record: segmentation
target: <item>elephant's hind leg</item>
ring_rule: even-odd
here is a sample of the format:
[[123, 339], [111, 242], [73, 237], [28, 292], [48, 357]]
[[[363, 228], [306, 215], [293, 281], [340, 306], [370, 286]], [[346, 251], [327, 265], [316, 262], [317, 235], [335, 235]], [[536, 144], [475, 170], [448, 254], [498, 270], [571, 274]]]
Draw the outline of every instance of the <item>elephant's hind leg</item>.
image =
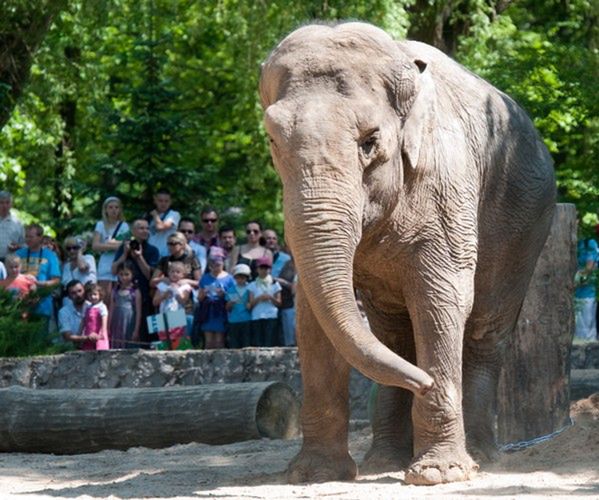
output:
[[297, 338], [299, 349], [303, 387], [303, 403], [301, 413], [301, 420], [303, 435], [303, 444], [299, 453], [290, 463], [287, 470], [287, 478], [290, 483], [320, 482], [355, 479], [358, 468], [348, 452], [349, 401], [349, 393], [348, 389], [350, 366], [335, 350], [317, 321], [307, 301], [300, 282], [297, 297]]
[[[413, 397], [411, 392], [397, 387], [377, 386], [371, 419], [373, 434], [373, 442], [360, 467], [360, 473], [371, 473], [403, 470], [410, 462], [413, 452], [413, 432], [411, 414], [411, 409]], [[406, 359], [415, 363], [415, 350], [411, 324], [408, 314], [387, 316], [376, 312], [375, 308], [369, 309], [367, 301], [363, 301], [369, 316], [369, 320], [372, 331], [383, 342], [394, 351]]]

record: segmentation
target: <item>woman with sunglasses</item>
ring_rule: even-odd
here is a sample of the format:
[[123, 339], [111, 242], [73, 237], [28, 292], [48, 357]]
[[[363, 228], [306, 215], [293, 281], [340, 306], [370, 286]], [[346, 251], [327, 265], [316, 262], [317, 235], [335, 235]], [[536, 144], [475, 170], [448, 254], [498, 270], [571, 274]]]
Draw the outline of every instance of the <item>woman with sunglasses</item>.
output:
[[249, 265], [252, 273], [251, 279], [254, 280], [258, 276], [257, 261], [259, 259], [267, 257], [272, 261], [273, 257], [272, 252], [264, 246], [264, 241], [262, 237], [262, 225], [257, 221], [251, 221], [246, 224], [246, 231], [247, 239], [246, 243], [240, 246], [239, 255], [237, 262], [237, 264], [244, 264]]
[[96, 262], [92, 254], [84, 254], [85, 248], [85, 241], [81, 238], [70, 236], [65, 239], [64, 243], [65, 259], [63, 263], [61, 281], [62, 288], [66, 293], [66, 285], [73, 280], [78, 280], [84, 285], [89, 282], [92, 283], [97, 283], [97, 275]]

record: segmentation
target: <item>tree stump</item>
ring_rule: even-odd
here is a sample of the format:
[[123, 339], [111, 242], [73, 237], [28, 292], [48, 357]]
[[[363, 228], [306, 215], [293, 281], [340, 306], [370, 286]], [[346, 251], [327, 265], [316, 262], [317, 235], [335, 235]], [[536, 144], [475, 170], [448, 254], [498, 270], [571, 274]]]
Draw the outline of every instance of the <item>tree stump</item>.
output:
[[501, 444], [525, 440], [549, 434], [567, 424], [569, 420], [570, 391], [569, 387], [571, 346], [574, 328], [574, 314], [573, 301], [574, 285], [573, 280], [576, 269], [576, 210], [573, 204], [558, 204], [547, 241], [537, 263], [519, 318], [514, 334], [508, 343], [500, 380], [498, 395], [498, 439]]
[[285, 439], [299, 435], [299, 401], [289, 386], [276, 382], [221, 384], [158, 388], [82, 389], [58, 389], [38, 390], [14, 386], [0, 390], [0, 452], [32, 452], [66, 454], [94, 452], [105, 449], [126, 449], [136, 446], [160, 448], [180, 443], [199, 442], [213, 444], [222, 444], [264, 437]]

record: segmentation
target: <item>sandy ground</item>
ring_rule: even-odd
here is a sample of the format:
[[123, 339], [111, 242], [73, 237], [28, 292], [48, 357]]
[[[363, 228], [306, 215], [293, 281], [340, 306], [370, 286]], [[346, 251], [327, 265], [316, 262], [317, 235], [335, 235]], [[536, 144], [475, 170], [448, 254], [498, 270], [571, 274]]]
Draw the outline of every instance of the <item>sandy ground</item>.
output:
[[[74, 456], [59, 456], [43, 454], [0, 454], [0, 498], [26, 499], [31, 498], [118, 498], [126, 499], [149, 498], [259, 498], [282, 499], [290, 498], [381, 499], [443, 498], [498, 499], [555, 497], [560, 498], [599, 498], [599, 393], [592, 397], [573, 404], [571, 412], [576, 424], [551, 440], [520, 452], [504, 454], [498, 463], [486, 467], [471, 481], [431, 487], [407, 486], [403, 481], [403, 472], [359, 476], [356, 481], [297, 486], [285, 484], [282, 472], [299, 448], [300, 440], [284, 441], [258, 440], [222, 446], [196, 444], [180, 445], [160, 450], [136, 448], [125, 451], [110, 451]], [[351, 434], [351, 452], [355, 459], [361, 460], [369, 445], [370, 433], [368, 428], [359, 425]]]

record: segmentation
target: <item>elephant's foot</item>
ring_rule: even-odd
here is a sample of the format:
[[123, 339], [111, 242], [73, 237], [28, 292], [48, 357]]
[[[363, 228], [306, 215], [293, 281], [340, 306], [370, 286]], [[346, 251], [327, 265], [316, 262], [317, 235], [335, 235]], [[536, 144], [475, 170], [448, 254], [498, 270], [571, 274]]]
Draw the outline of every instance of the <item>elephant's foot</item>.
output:
[[287, 469], [287, 481], [292, 484], [305, 483], [316, 483], [334, 481], [349, 481], [354, 479], [357, 475], [357, 467], [354, 461], [348, 453], [337, 455], [332, 455], [321, 450], [306, 450], [302, 449], [298, 455], [292, 460]]
[[392, 445], [373, 445], [367, 453], [360, 467], [360, 474], [370, 474], [386, 472], [399, 471], [405, 469], [411, 461], [412, 455], [412, 451], [411, 447], [400, 448]]
[[407, 484], [424, 485], [433, 485], [445, 483], [464, 481], [468, 480], [475, 476], [478, 470], [478, 466], [465, 451], [460, 452], [454, 450], [441, 453], [430, 451], [414, 461], [405, 473], [405, 480]]

